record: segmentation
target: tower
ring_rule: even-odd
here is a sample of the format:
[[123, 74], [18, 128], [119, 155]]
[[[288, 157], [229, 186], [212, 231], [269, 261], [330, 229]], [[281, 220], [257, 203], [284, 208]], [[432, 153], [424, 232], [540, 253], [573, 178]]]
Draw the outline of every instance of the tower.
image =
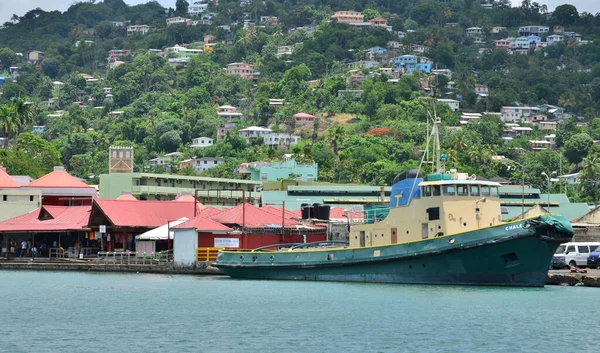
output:
[[129, 146], [111, 146], [109, 150], [109, 173], [133, 173], [134, 167], [134, 156], [133, 147]]

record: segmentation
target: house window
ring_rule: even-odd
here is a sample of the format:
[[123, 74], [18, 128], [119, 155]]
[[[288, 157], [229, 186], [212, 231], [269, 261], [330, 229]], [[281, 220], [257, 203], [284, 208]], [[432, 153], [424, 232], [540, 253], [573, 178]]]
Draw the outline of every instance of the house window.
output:
[[207, 161], [205, 159], [204, 164], [207, 164]]
[[33, 202], [34, 200], [34, 196], [31, 195], [30, 198], [30, 202]]
[[7, 195], [3, 195], [3, 201], [7, 201]]
[[214, 163], [215, 165], [219, 163], [217, 161], [216, 162], [215, 160]]

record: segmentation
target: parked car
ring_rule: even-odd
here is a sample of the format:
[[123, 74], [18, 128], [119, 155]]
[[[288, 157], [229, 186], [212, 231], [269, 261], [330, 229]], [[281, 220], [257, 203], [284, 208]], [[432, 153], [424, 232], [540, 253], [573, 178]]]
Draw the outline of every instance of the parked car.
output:
[[600, 266], [600, 246], [592, 251], [591, 251], [591, 252], [587, 259], [587, 267], [590, 268], [599, 268]]
[[587, 259], [589, 255], [592, 251], [600, 246], [600, 242], [572, 242], [570, 243], [561, 244], [557, 249], [554, 256], [559, 258], [571, 266], [576, 267], [580, 266], [585, 267], [587, 264]]
[[550, 269], [556, 270], [559, 269], [567, 269], [571, 267], [561, 259], [555, 256], [553, 256], [553, 257], [550, 264]]

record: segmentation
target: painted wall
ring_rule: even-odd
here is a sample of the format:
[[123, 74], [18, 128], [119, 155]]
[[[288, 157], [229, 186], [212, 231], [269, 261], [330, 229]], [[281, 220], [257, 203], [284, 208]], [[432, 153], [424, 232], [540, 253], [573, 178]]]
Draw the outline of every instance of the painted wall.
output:
[[179, 266], [186, 265], [184, 266], [193, 265], [196, 261], [196, 250], [198, 247], [198, 239], [195, 229], [175, 229], [174, 242], [173, 248], [174, 250], [174, 263]]
[[[252, 249], [264, 246], [286, 243], [298, 243], [304, 241], [304, 237], [300, 234], [272, 234], [274, 233], [266, 234], [246, 234], [243, 236], [239, 234], [235, 235], [199, 233], [198, 238], [198, 247], [214, 247], [214, 238], [235, 238], [239, 239], [240, 249]], [[323, 230], [323, 233], [314, 234], [307, 234], [306, 241], [309, 242], [323, 241], [327, 239], [326, 230]]]
[[32, 211], [41, 206], [41, 190], [13, 189], [0, 189], [0, 221], [2, 221], [22, 215]]

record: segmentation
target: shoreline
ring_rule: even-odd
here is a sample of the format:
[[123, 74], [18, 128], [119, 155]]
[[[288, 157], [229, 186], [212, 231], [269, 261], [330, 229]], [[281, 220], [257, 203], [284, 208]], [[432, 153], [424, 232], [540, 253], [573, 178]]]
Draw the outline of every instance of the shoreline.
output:
[[[80, 260], [61, 261], [45, 260], [14, 260], [0, 259], [0, 270], [23, 270], [46, 271], [75, 271], [127, 273], [145, 273], [166, 274], [189, 275], [216, 275], [225, 276], [219, 270], [211, 266], [207, 263], [200, 263], [195, 266], [178, 266], [150, 264], [121, 264], [103, 263]], [[546, 281], [546, 285], [578, 286], [593, 287], [600, 287], [600, 270], [592, 270], [592, 273], [571, 273], [568, 271], [549, 271]]]

